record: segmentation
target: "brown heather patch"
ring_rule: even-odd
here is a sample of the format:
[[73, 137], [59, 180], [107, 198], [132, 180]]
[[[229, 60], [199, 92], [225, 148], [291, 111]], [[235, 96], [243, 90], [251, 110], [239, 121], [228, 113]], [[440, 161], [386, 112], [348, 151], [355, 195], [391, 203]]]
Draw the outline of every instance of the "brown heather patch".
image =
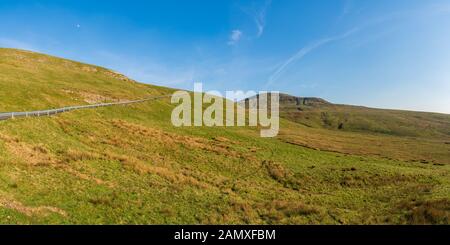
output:
[[245, 200], [231, 196], [230, 195], [230, 199], [227, 203], [226, 207], [222, 208], [218, 208], [212, 207], [213, 212], [199, 219], [199, 223], [204, 224], [257, 224], [261, 222], [261, 220], [257, 211], [254, 206], [249, 203]]
[[402, 219], [404, 223], [411, 224], [450, 224], [450, 199], [441, 199], [439, 200], [415, 200], [403, 201], [398, 205], [396, 210], [403, 213]]
[[47, 216], [52, 213], [54, 213], [58, 214], [62, 216], [67, 216], [66, 212], [63, 210], [56, 207], [48, 206], [43, 206], [33, 207], [27, 206], [16, 200], [15, 200], [8, 195], [2, 192], [0, 192], [0, 206], [4, 207], [5, 208], [12, 209], [28, 216], [32, 216], [36, 215], [41, 216]]
[[112, 146], [123, 149], [127, 148], [131, 148], [137, 144], [139, 144], [142, 142], [137, 141], [134, 139], [130, 138], [122, 137], [119, 135], [108, 135], [103, 139], [99, 141], [103, 144], [105, 144], [111, 146]]
[[259, 210], [261, 218], [270, 222], [280, 223], [284, 219], [294, 218], [300, 216], [319, 215], [323, 215], [319, 208], [309, 205], [307, 205], [301, 202], [292, 200], [272, 200], [272, 201], [256, 206]]
[[156, 174], [170, 181], [171, 183], [176, 184], [180, 186], [193, 186], [204, 189], [209, 189], [210, 187], [211, 186], [206, 183], [198, 181], [196, 178], [186, 175], [182, 173], [178, 173], [173, 170], [167, 168], [155, 166], [150, 166], [147, 168], [147, 172], [150, 173]]
[[391, 185], [401, 185], [409, 182], [412, 183], [416, 181], [417, 176], [413, 176], [402, 174], [380, 175], [382, 174], [371, 174], [364, 172], [359, 172], [355, 170], [355, 172], [346, 172], [342, 173], [342, 176], [339, 184], [343, 187], [347, 187], [351, 188], [356, 187], [356, 188], [365, 187], [377, 187]]
[[169, 146], [182, 143], [182, 144], [186, 144], [190, 145], [194, 147], [202, 147], [206, 145], [206, 141], [202, 138], [191, 137], [189, 136], [185, 136], [173, 134], [156, 129], [147, 127], [140, 125], [124, 121], [125, 120], [112, 120], [111, 122], [113, 126], [127, 132], [138, 136], [147, 137], [157, 140]]
[[[238, 152], [231, 147], [233, 143], [232, 141], [223, 137], [218, 137], [213, 140], [210, 140], [198, 137], [179, 135], [162, 131], [162, 130], [151, 128], [121, 120], [112, 120], [112, 125], [126, 132], [139, 136], [151, 138], [168, 147], [176, 145], [181, 145], [190, 149], [199, 149], [230, 157], [247, 159], [248, 160], [257, 160], [252, 154]], [[107, 143], [119, 146], [124, 146], [118, 141], [122, 140], [121, 138], [115, 139], [114, 138]]]
[[297, 178], [289, 169], [287, 169], [282, 165], [278, 163], [270, 161], [263, 161], [262, 165], [265, 167], [270, 177], [274, 180], [281, 184], [286, 188], [289, 188], [295, 190], [299, 190], [303, 184], [301, 181], [301, 178]]
[[62, 159], [59, 162], [58, 168], [60, 168], [81, 179], [94, 182], [98, 184], [105, 185], [111, 188], [115, 187], [117, 185], [108, 181], [105, 181], [94, 176], [82, 173], [72, 168], [70, 164], [72, 162], [81, 162], [95, 160], [106, 160], [103, 156], [94, 152], [82, 151], [74, 149], [68, 149], [68, 150], [60, 152], [59, 153]]
[[230, 142], [232, 141], [225, 137], [217, 136], [219, 137], [214, 137], [213, 140], [220, 142]]
[[226, 187], [226, 184], [223, 184], [230, 180], [230, 178], [225, 177], [219, 174], [217, 175], [213, 175], [205, 173], [199, 170], [193, 169], [184, 168], [179, 171], [184, 175], [187, 176], [195, 176], [195, 180], [196, 179], [201, 182], [214, 186], [218, 188], [222, 188]]
[[110, 160], [118, 161], [123, 164], [124, 167], [127, 167], [139, 174], [155, 174], [165, 179], [174, 184], [182, 186], [183, 185], [200, 187], [205, 189], [211, 187], [206, 183], [202, 182], [193, 177], [188, 175], [190, 173], [182, 172], [178, 171], [164, 167], [157, 166], [146, 163], [134, 157], [130, 156], [122, 155], [118, 154], [108, 151], [106, 151], [103, 156]]
[[55, 117], [55, 121], [58, 123], [60, 127], [63, 131], [65, 133], [68, 135], [72, 135], [74, 133], [71, 131], [71, 127], [73, 123], [69, 120], [62, 117]]
[[101, 159], [101, 155], [90, 151], [89, 152], [85, 151], [82, 151], [74, 149], [68, 149], [67, 151], [63, 152], [62, 151], [63, 161], [65, 163], [77, 161], [85, 161], [92, 160]]
[[72, 161], [77, 161], [90, 160], [95, 159], [98, 155], [91, 153], [83, 152], [75, 150], [69, 150], [63, 154], [63, 160], [58, 159], [50, 153], [48, 151], [43, 145], [31, 145], [21, 141], [17, 138], [11, 137], [0, 133], [0, 139], [4, 140], [7, 150], [15, 157], [22, 161], [26, 164], [32, 166], [49, 166], [53, 167], [57, 169], [61, 169], [79, 178], [84, 180], [93, 181], [98, 184], [106, 185], [111, 187], [115, 185], [104, 181], [95, 177], [84, 174], [74, 169], [70, 165], [66, 164]]
[[18, 158], [28, 165], [37, 166], [47, 166], [55, 163], [55, 159], [49, 154], [46, 148], [42, 145], [31, 145], [27, 143], [21, 142], [18, 138], [12, 137], [2, 134], [0, 134], [0, 139], [4, 141], [7, 150], [14, 156]]
[[100, 185], [104, 185], [111, 188], [113, 188], [117, 185], [114, 183], [112, 183], [108, 181], [105, 181], [103, 180], [87, 174], [82, 173], [68, 166], [64, 166], [63, 169], [67, 172], [79, 178], [84, 180], [89, 181], [95, 182], [95, 183]]

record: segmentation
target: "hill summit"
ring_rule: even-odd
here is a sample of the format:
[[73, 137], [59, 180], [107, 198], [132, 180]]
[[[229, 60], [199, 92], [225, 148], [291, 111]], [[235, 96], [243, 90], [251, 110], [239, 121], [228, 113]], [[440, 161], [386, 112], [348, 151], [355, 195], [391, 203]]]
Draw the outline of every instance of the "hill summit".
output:
[[[279, 93], [279, 97], [280, 107], [287, 107], [306, 106], [310, 106], [327, 104], [331, 104], [331, 103], [321, 98], [313, 97], [299, 97], [291, 95], [284, 93]], [[255, 99], [253, 98], [259, 99], [260, 95], [259, 93], [258, 95], [248, 98], [244, 99], [247, 103], [250, 99]], [[271, 93], [267, 93], [269, 99]]]

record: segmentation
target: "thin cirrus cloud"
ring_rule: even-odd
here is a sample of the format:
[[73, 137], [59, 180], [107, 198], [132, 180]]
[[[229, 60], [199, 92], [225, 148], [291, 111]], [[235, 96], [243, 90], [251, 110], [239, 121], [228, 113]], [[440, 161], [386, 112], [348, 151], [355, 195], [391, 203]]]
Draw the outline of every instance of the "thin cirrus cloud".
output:
[[228, 45], [234, 45], [239, 42], [243, 34], [241, 30], [239, 30], [235, 29], [237, 30], [232, 30], [229, 38]]
[[258, 38], [262, 36], [264, 32], [266, 24], [266, 18], [267, 12], [270, 6], [272, 1], [270, 0], [266, 0], [268, 1], [265, 1], [264, 5], [258, 8], [259, 9], [252, 8], [254, 9], [243, 9], [243, 13], [244, 12], [252, 18], [256, 26], [257, 30], [256, 38], [257, 37]]
[[264, 32], [265, 27], [266, 23], [266, 15], [267, 11], [271, 4], [271, 0], [267, 0], [264, 5], [260, 10], [255, 13], [254, 18], [255, 23], [257, 27], [257, 36], [258, 38], [261, 37]]
[[[255, 23], [257, 30], [256, 38], [257, 37], [258, 38], [262, 36], [263, 35], [266, 23], [266, 15], [267, 11], [271, 4], [271, 0], [267, 0], [262, 7], [261, 7], [257, 10], [244, 11], [252, 17]], [[232, 46], [236, 44], [241, 40], [243, 33], [241, 30], [235, 29], [237, 30], [232, 30], [229, 38], [228, 45]]]
[[280, 65], [270, 77], [265, 85], [266, 88], [270, 86], [280, 78], [280, 77], [290, 65], [294, 62], [303, 58], [304, 56], [318, 48], [331, 42], [337, 41], [345, 38], [358, 31], [360, 28], [354, 28], [342, 34], [336, 36], [323, 38], [315, 41], [306, 46], [302, 48]]
[[442, 14], [446, 14], [450, 13], [450, 7], [449, 3], [444, 5], [434, 5], [429, 8], [421, 9], [416, 9], [403, 11], [399, 11], [388, 14], [365, 22], [354, 28], [346, 32], [336, 36], [328, 37], [323, 38], [315, 41], [304, 47], [299, 50], [282, 63], [278, 67], [270, 76], [264, 86], [266, 88], [267, 88], [276, 82], [284, 73], [289, 66], [296, 61], [298, 61], [311, 52], [329, 43], [339, 41], [348, 37], [355, 33], [372, 26], [396, 19], [401, 19], [422, 16]]

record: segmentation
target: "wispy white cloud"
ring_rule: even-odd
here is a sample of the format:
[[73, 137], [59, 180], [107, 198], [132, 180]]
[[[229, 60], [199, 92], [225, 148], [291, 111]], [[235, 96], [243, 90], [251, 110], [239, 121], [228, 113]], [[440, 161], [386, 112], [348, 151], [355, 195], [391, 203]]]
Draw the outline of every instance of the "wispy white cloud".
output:
[[235, 45], [241, 38], [243, 34], [241, 30], [239, 30], [235, 29], [237, 30], [232, 30], [229, 38], [228, 45]]
[[450, 4], [445, 4], [443, 5], [432, 5], [427, 8], [418, 9], [401, 11], [394, 12], [380, 17], [369, 20], [350, 30], [337, 36], [327, 37], [317, 40], [304, 47], [299, 50], [293, 55], [279, 65], [269, 78], [265, 85], [266, 89], [278, 80], [281, 76], [292, 63], [301, 59], [309, 53], [317, 49], [326, 44], [344, 39], [348, 37], [357, 32], [361, 31], [370, 27], [371, 26], [378, 25], [390, 21], [397, 19], [413, 18], [422, 17], [427, 17], [436, 15], [441, 14], [446, 14], [450, 13]]
[[358, 28], [354, 28], [342, 34], [335, 36], [323, 38], [315, 41], [304, 47], [299, 50], [280, 65], [270, 77], [265, 85], [266, 88], [273, 84], [273, 83], [277, 81], [287, 68], [294, 62], [301, 59], [309, 53], [320, 47], [329, 43], [343, 39], [358, 31]]
[[271, 4], [271, 0], [267, 0], [260, 10], [255, 13], [254, 18], [255, 23], [257, 27], [257, 37], [261, 37], [264, 32], [265, 27], [266, 23], [266, 16], [267, 10]]
[[272, 0], [266, 0], [263, 5], [259, 4], [260, 5], [253, 5], [249, 7], [244, 7], [240, 10], [250, 17], [253, 21], [255, 25], [256, 29], [256, 38], [260, 38], [264, 33], [264, 31], [266, 27], [266, 20], [267, 12], [272, 4]]

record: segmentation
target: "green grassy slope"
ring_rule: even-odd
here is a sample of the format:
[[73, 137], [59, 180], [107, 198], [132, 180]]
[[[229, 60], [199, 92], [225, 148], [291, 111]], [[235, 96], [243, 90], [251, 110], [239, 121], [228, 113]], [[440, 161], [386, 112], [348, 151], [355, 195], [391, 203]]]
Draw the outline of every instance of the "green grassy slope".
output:
[[369, 155], [398, 160], [437, 164], [450, 164], [450, 115], [446, 114], [393, 110], [386, 110], [355, 106], [333, 104], [319, 98], [304, 98], [281, 94], [280, 99], [281, 116], [292, 122], [297, 123], [296, 127], [285, 127], [280, 136], [286, 142], [311, 148], [357, 155]]
[[[0, 122], [0, 223], [29, 224], [96, 224], [215, 223], [290, 224], [325, 223], [329, 224], [392, 223], [450, 223], [450, 165], [425, 163], [369, 155], [315, 150], [289, 141], [282, 135], [278, 138], [259, 138], [259, 131], [252, 128], [174, 128], [169, 121], [173, 106], [165, 99], [139, 104], [70, 112], [52, 117], [19, 119]], [[170, 89], [141, 84], [126, 79], [105, 69], [33, 53], [6, 49], [0, 49], [0, 111], [39, 109], [92, 102], [98, 100], [133, 99], [152, 95], [169, 93]], [[293, 132], [310, 134], [309, 128], [282, 119], [282, 133]], [[318, 136], [327, 137], [327, 131], [319, 131]]]
[[146, 85], [138, 83], [129, 79], [124, 76], [107, 69], [31, 52], [8, 49], [0, 49], [0, 84], [1, 88], [0, 93], [1, 100], [0, 111], [11, 111], [34, 110], [71, 105], [77, 105], [98, 102], [111, 101], [142, 98], [149, 95], [157, 95], [163, 93], [170, 93], [170, 89]]
[[446, 114], [393, 110], [377, 109], [358, 106], [344, 105], [333, 104], [316, 98], [300, 98], [284, 94], [280, 94], [280, 105], [282, 112], [282, 116], [292, 121], [311, 127], [354, 132], [364, 132], [398, 136], [438, 138], [450, 139], [450, 115]]

